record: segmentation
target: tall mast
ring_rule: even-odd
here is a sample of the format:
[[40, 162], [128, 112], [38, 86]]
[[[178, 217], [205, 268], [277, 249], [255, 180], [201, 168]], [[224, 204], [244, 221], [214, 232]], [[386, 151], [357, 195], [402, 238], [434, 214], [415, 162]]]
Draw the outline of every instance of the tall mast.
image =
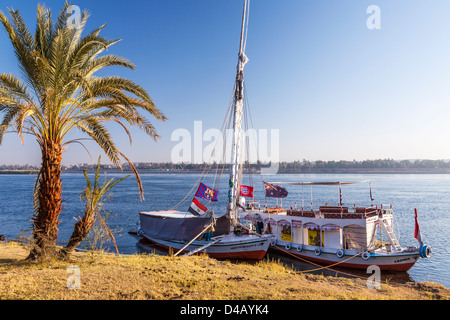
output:
[[233, 102], [233, 132], [232, 149], [231, 164], [232, 164], [229, 183], [229, 195], [228, 214], [231, 219], [231, 223], [237, 220], [237, 207], [236, 203], [239, 197], [240, 181], [240, 175], [241, 175], [239, 162], [241, 150], [241, 140], [242, 118], [244, 102], [244, 74], [243, 69], [248, 60], [245, 55], [244, 38], [247, 15], [247, 4], [248, 0], [244, 0], [244, 4], [242, 22], [239, 53], [238, 58], [237, 72], [234, 95]]

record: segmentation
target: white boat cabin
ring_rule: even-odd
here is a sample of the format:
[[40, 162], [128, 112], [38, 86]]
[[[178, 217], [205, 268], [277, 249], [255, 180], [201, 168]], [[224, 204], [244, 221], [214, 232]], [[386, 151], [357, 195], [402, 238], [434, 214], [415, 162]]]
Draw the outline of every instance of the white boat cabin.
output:
[[[323, 205], [316, 209], [303, 210], [295, 208], [296, 204], [287, 208], [261, 206], [260, 202], [249, 202], [239, 214], [241, 221], [249, 226], [254, 226], [259, 233], [272, 233], [275, 237], [275, 244], [288, 247], [301, 247], [301, 249], [310, 249], [319, 248], [323, 250], [331, 250], [335, 252], [338, 249], [361, 251], [370, 251], [381, 250], [387, 252], [402, 250], [393, 231], [393, 214], [391, 205], [385, 206], [381, 205], [359, 206], [355, 204], [351, 206], [340, 205], [336, 206]], [[325, 183], [329, 186], [333, 183]]]

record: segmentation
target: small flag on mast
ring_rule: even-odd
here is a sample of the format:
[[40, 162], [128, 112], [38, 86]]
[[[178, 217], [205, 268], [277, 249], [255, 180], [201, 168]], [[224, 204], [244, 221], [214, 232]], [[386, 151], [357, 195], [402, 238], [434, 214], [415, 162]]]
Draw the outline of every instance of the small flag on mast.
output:
[[195, 195], [195, 197], [196, 197], [210, 201], [218, 201], [218, 195], [219, 191], [211, 188], [202, 183], [200, 183], [200, 184]]
[[423, 243], [422, 238], [422, 236], [418, 222], [417, 208], [416, 210], [415, 208], [415, 237], [421, 245]]
[[241, 185], [240, 188], [240, 196], [244, 197], [248, 197], [253, 198], [254, 196], [253, 194], [254, 188], [249, 186], [243, 185]]
[[265, 195], [266, 197], [279, 198], [284, 198], [288, 196], [288, 191], [284, 188], [280, 186], [274, 185], [264, 182], [265, 191]]
[[192, 203], [189, 209], [187, 210], [192, 214], [198, 216], [200, 216], [206, 214], [207, 208], [200, 202], [196, 199], [194, 198]]

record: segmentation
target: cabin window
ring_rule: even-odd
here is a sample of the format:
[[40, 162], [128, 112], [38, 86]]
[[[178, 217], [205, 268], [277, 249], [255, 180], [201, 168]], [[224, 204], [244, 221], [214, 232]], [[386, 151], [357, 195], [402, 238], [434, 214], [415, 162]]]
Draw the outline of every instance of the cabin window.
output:
[[324, 233], [322, 230], [322, 240], [321, 240], [319, 230], [308, 230], [308, 245], [315, 246], [321, 246], [321, 242], [322, 242], [322, 247], [324, 247], [324, 240], [323, 242], [324, 237]]
[[281, 231], [281, 240], [284, 241], [291, 242], [291, 225], [283, 225]]

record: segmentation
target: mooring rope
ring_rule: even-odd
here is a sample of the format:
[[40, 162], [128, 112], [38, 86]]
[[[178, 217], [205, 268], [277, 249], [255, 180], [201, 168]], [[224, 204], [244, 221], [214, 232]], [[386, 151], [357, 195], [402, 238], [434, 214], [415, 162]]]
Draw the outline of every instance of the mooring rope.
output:
[[193, 242], [198, 238], [211, 227], [212, 227], [214, 226], [214, 222], [213, 222], [202, 230], [201, 233], [200, 233], [195, 237], [181, 249], [176, 253], [175, 253], [174, 257], [175, 257], [191, 244]]
[[[351, 259], [352, 259], [363, 253], [365, 251], [362, 251], [355, 255], [347, 259], [337, 263], [327, 266], [322, 266], [306, 259], [304, 259], [298, 256], [291, 253], [290, 252], [279, 247], [277, 247], [277, 249], [295, 258], [312, 265], [319, 267], [319, 268], [308, 270], [294, 271], [298, 274], [302, 274], [305, 273], [318, 271], [323, 269], [327, 269], [334, 272], [346, 275], [352, 277], [368, 280], [368, 278], [367, 277], [359, 276], [354, 274], [348, 273], [341, 271], [336, 270], [331, 268]], [[395, 284], [404, 286], [405, 284], [397, 282], [394, 282], [386, 280], [381, 280], [380, 278], [380, 282], [382, 281], [386, 283], [387, 284]]]

